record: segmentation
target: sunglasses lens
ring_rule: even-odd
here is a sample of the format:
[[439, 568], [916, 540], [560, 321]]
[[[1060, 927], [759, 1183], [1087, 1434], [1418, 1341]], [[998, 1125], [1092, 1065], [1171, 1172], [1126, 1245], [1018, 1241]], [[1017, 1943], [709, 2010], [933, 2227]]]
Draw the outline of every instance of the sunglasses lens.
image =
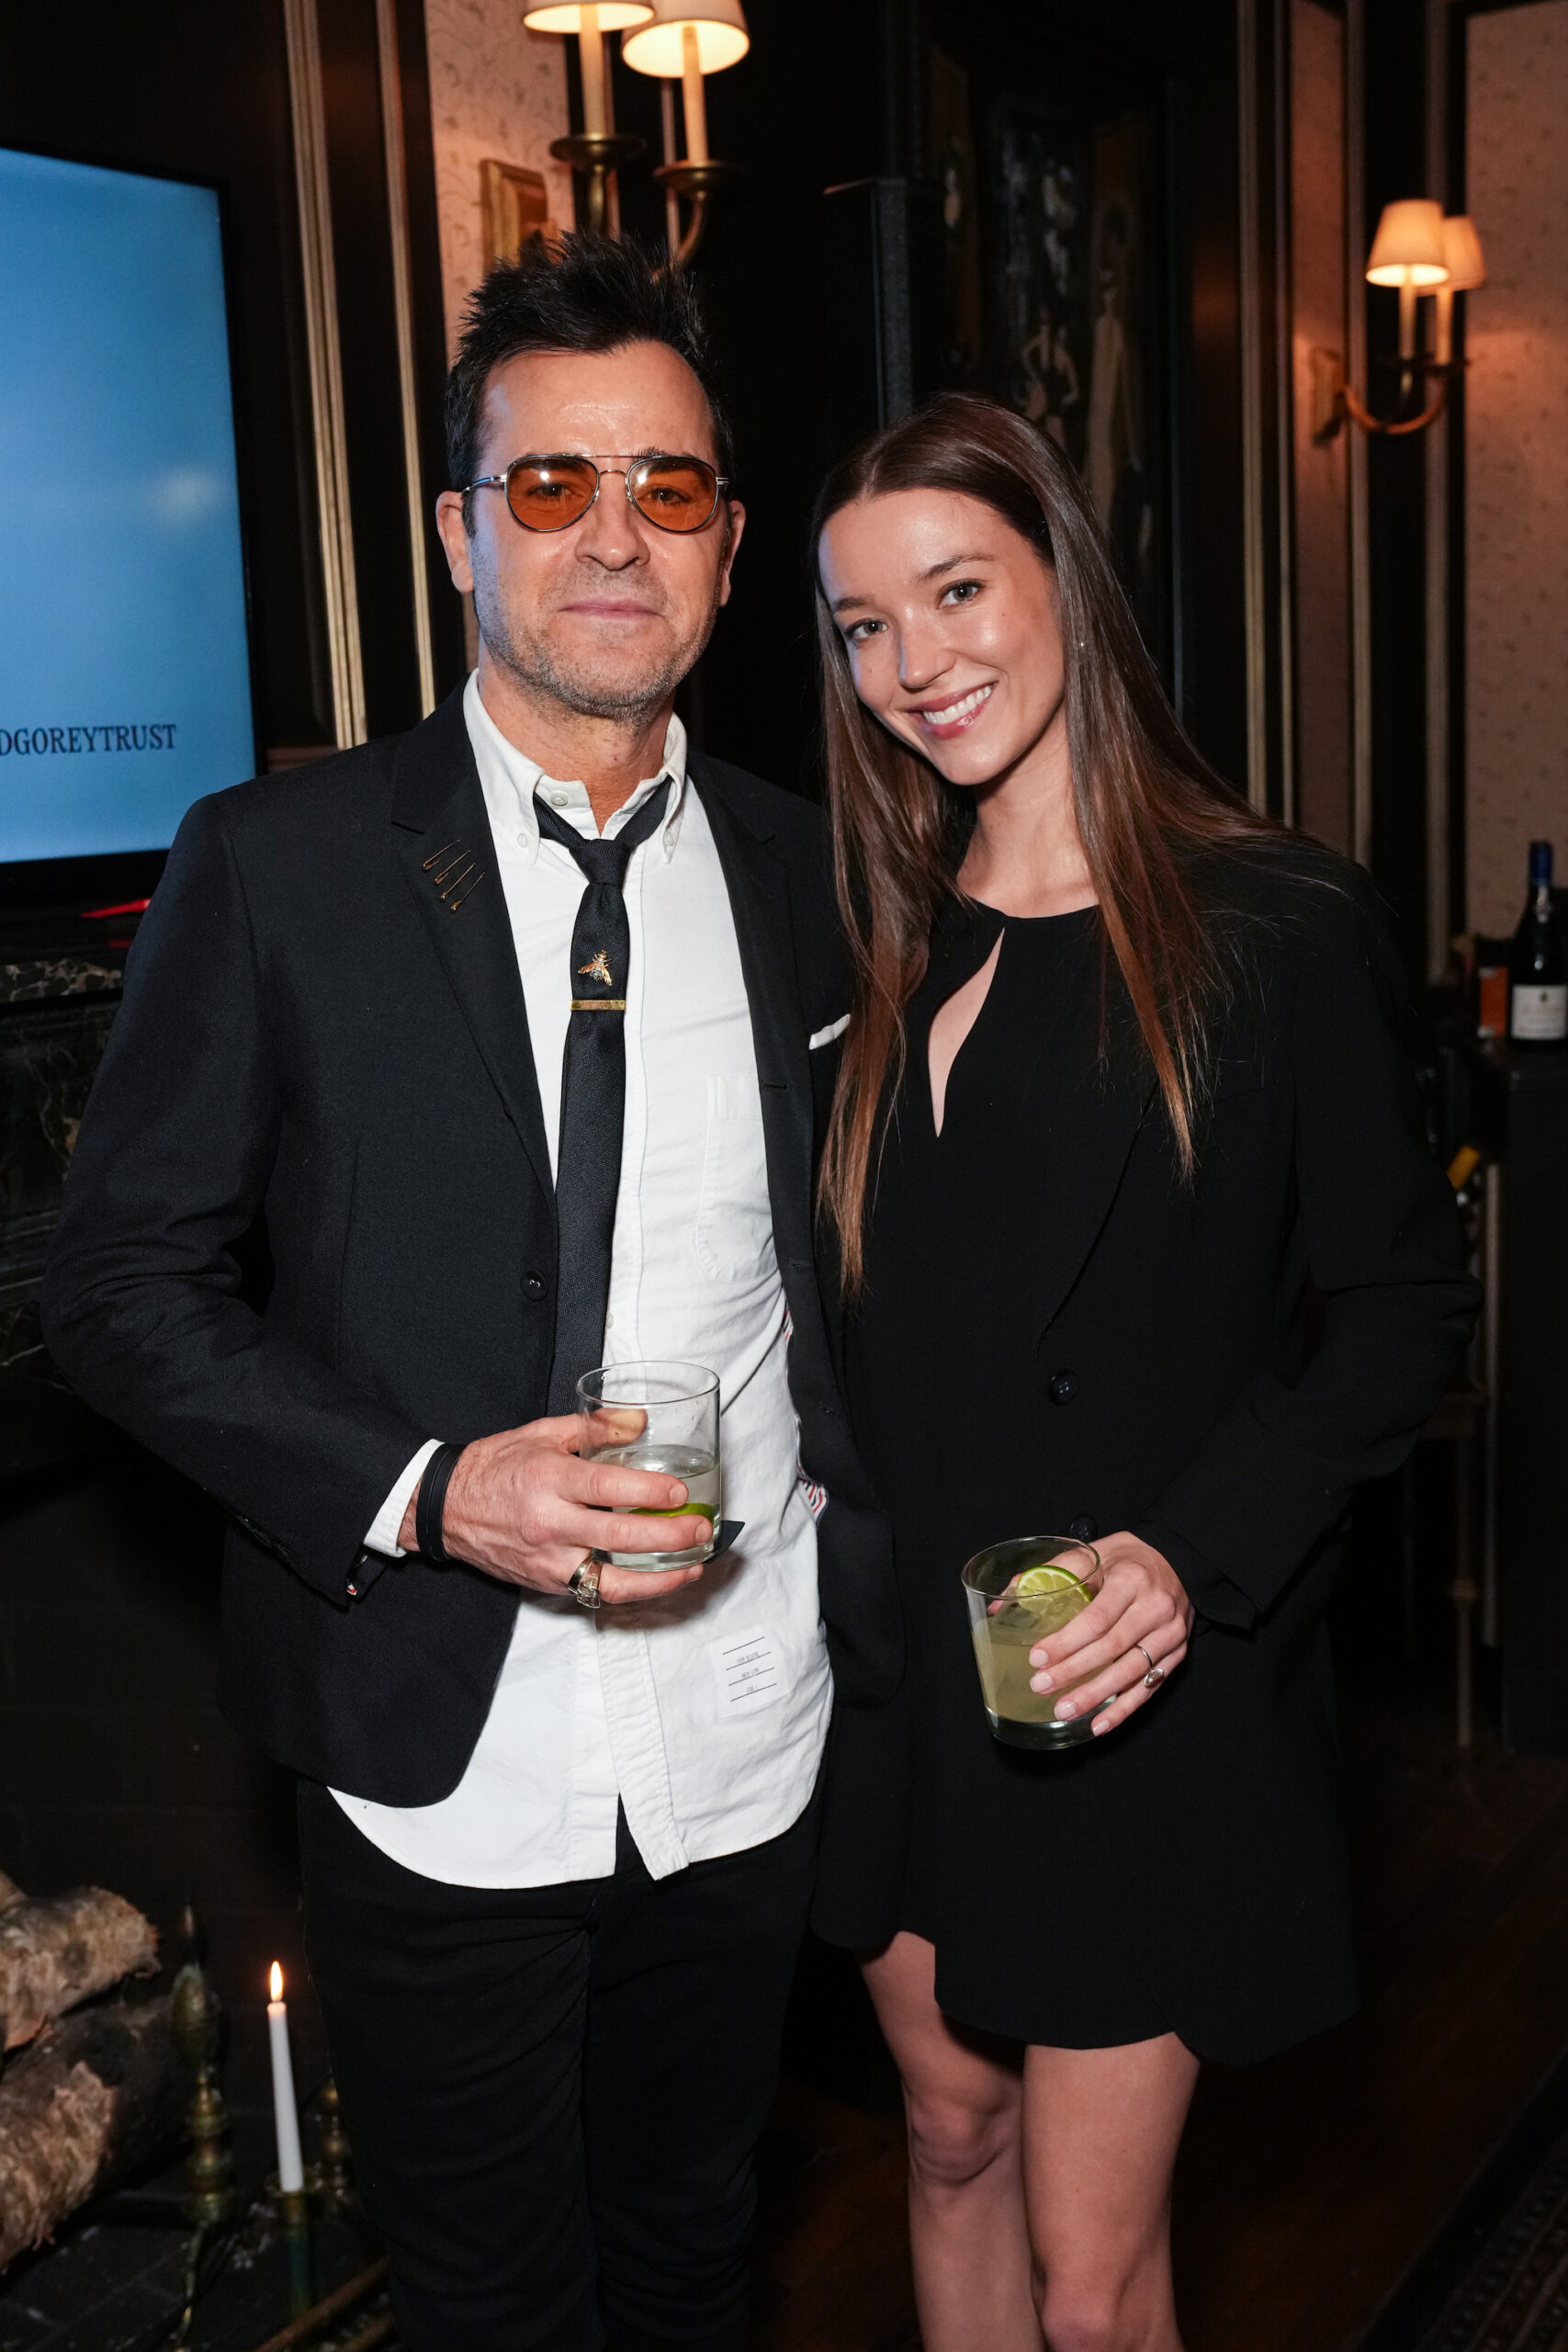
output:
[[559, 530], [578, 521], [592, 503], [597, 483], [596, 469], [590, 461], [561, 458], [522, 460], [509, 468], [506, 477], [506, 499], [515, 519], [526, 528], [546, 532]]
[[645, 518], [663, 529], [680, 534], [702, 529], [713, 516], [717, 502], [717, 479], [713, 469], [699, 459], [671, 457], [642, 460], [632, 469], [629, 484], [632, 499]]

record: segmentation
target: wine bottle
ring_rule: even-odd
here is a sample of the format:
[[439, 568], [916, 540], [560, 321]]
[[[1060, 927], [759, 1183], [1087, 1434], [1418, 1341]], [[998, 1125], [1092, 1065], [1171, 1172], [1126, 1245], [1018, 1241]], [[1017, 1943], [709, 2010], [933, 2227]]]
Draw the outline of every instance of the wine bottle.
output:
[[1509, 961], [1509, 1039], [1512, 1046], [1527, 1049], [1561, 1047], [1568, 1038], [1568, 944], [1551, 896], [1552, 844], [1538, 840], [1529, 846], [1529, 895], [1511, 947]]

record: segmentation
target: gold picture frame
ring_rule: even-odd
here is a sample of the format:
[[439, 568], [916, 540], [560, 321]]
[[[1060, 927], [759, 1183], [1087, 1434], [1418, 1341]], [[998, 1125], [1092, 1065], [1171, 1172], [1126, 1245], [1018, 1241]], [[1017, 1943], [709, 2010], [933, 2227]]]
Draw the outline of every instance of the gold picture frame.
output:
[[527, 241], [537, 234], [547, 244], [556, 242], [559, 233], [550, 218], [548, 193], [542, 173], [491, 158], [480, 164], [480, 188], [486, 269], [517, 258]]

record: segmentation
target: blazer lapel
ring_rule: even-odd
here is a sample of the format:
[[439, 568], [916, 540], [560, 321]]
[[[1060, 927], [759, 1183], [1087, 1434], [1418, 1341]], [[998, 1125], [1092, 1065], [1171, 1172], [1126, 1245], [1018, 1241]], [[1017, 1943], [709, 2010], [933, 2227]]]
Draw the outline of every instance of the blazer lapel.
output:
[[1029, 1325], [1039, 1333], [1061, 1312], [1110, 1216], [1133, 1148], [1156, 1088], [1113, 966], [1109, 974], [1111, 1009], [1109, 1039], [1103, 1056], [1098, 964], [1087, 958], [1084, 979], [1065, 1004], [1042, 1010], [1042, 1018], [1066, 1026], [1072, 1065], [1086, 1072], [1082, 1086], [1057, 1096], [1041, 1165], [1017, 1164], [998, 1240]]
[[547, 1202], [554, 1199], [548, 1151], [514, 942], [485, 805], [457, 690], [402, 741], [394, 775], [392, 820], [400, 870], [488, 1071], [515, 1127]]
[[774, 1222], [780, 1253], [808, 1261], [811, 1254], [812, 1099], [807, 1036], [796, 971], [787, 869], [769, 845], [769, 838], [731, 808], [720, 784], [699, 756], [690, 763], [690, 777], [706, 812], [730, 898], [753, 1032]]

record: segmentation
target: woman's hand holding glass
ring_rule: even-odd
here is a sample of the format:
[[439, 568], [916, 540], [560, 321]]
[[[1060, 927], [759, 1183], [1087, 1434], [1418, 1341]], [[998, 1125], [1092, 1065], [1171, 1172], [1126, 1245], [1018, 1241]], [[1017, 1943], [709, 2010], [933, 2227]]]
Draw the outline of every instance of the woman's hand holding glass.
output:
[[[1126, 1531], [1095, 1543], [1104, 1568], [1103, 1586], [1095, 1600], [1058, 1633], [1031, 1648], [1031, 1688], [1042, 1693], [1089, 1671], [1096, 1679], [1076, 1689], [1055, 1710], [1057, 1720], [1066, 1721], [1104, 1706], [1092, 1724], [1095, 1736], [1112, 1729], [1159, 1692], [1160, 1683], [1186, 1657], [1195, 1611], [1177, 1574], [1161, 1554]], [[1159, 1669], [1159, 1680], [1145, 1682], [1154, 1668]]]

